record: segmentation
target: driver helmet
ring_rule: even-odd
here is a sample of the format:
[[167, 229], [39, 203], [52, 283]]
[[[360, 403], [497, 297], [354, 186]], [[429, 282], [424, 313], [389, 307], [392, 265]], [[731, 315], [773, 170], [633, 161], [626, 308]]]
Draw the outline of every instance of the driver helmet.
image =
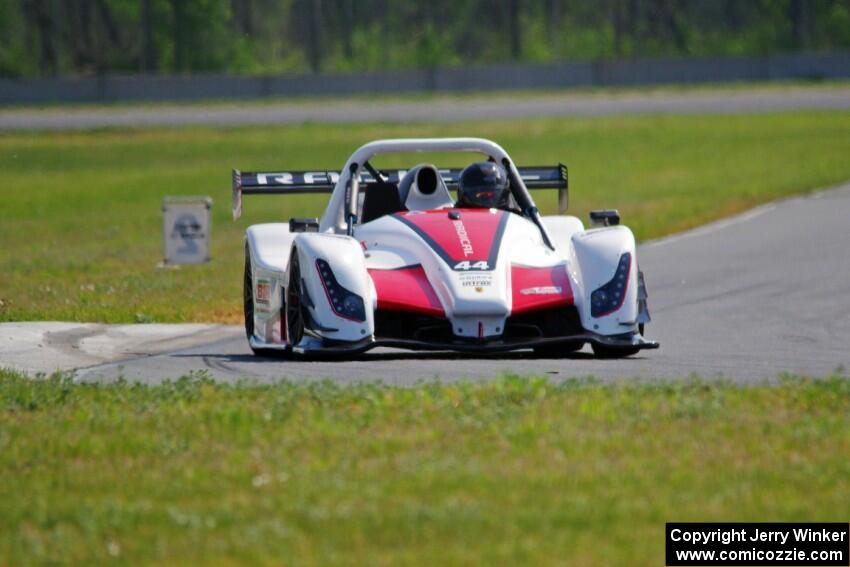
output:
[[504, 169], [494, 162], [477, 162], [469, 165], [461, 172], [458, 182], [458, 198], [456, 206], [460, 208], [507, 208], [509, 195], [507, 174]]

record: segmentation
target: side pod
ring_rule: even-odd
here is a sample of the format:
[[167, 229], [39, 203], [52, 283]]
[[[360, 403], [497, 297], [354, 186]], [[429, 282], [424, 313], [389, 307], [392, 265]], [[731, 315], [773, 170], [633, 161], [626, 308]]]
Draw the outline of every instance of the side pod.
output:
[[246, 327], [252, 335], [249, 339], [255, 346], [263, 348], [285, 348], [281, 329], [282, 291], [285, 284], [291, 243], [295, 235], [290, 232], [288, 225], [281, 223], [255, 224], [246, 231], [246, 271], [251, 270], [246, 275], [246, 293], [250, 293], [252, 308], [251, 321], [246, 321]]

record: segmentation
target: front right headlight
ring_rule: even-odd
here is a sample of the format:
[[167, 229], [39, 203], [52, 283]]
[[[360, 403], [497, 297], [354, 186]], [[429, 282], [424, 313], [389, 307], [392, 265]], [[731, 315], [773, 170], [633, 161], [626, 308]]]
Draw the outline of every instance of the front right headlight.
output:
[[614, 277], [609, 281], [592, 292], [591, 297], [591, 316], [595, 318], [603, 317], [609, 315], [622, 307], [626, 293], [630, 274], [631, 264], [631, 254], [627, 252], [621, 255]]

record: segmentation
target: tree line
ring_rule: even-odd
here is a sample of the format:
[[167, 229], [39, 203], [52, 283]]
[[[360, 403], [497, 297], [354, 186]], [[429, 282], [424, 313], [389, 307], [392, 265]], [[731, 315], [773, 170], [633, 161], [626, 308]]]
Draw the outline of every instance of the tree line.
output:
[[559, 60], [675, 55], [750, 55], [792, 50], [826, 50], [850, 47], [850, 0], [1, 0], [0, 5], [0, 76], [20, 77], [114, 73], [158, 73], [221, 72], [258, 74], [416, 68], [511, 61], [544, 62]]

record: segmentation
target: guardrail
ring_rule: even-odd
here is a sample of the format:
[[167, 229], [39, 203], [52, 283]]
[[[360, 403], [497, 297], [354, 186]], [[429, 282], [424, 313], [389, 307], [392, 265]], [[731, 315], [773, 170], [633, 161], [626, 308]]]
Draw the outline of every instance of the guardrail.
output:
[[509, 64], [403, 71], [282, 75], [278, 76], [198, 75], [177, 76], [113, 75], [83, 78], [0, 79], [0, 104], [136, 101], [165, 101], [215, 99], [244, 99], [270, 97], [382, 94], [532, 89], [553, 89], [573, 87], [669, 84], [690, 84], [739, 81], [812, 80], [850, 78], [850, 51], [824, 53], [799, 53], [752, 57], [714, 57], [579, 61], [544, 64]]

